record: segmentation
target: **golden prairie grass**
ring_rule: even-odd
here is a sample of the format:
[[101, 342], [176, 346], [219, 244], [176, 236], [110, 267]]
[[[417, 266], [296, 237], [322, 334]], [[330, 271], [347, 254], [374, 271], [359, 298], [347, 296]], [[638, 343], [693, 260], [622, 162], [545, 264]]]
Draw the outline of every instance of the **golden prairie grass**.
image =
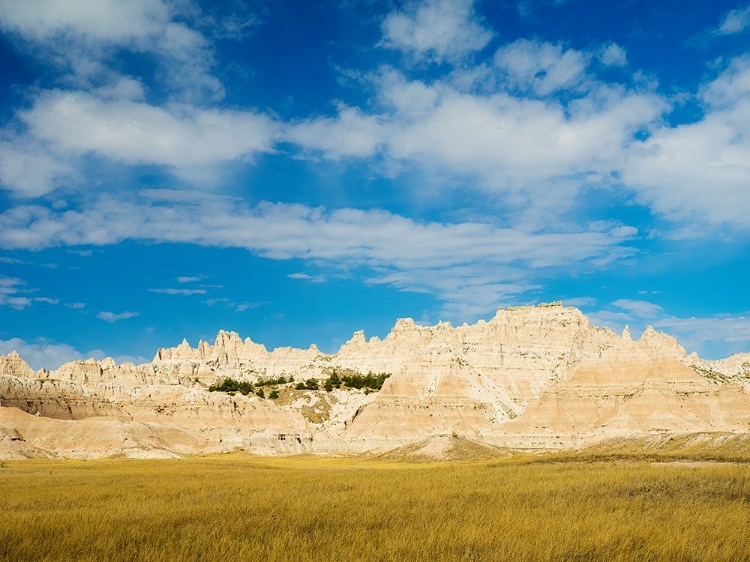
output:
[[614, 560], [727, 561], [750, 560], [750, 468], [741, 464], [658, 465], [641, 461], [605, 461], [548, 456], [464, 463], [409, 464], [400, 462], [305, 458], [263, 459], [239, 454], [171, 460], [9, 461], [0, 470], [0, 559], [16, 561], [196, 561], [201, 560], [306, 561], [565, 561]]

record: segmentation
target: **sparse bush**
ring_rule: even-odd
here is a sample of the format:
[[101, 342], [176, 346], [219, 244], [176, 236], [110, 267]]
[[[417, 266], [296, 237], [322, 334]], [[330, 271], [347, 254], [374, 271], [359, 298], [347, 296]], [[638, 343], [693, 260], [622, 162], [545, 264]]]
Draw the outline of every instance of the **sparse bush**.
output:
[[269, 393], [268, 398], [274, 400], [279, 398], [279, 393], [277, 389], [274, 389]]
[[255, 393], [259, 398], [265, 398], [265, 393], [263, 388], [259, 388]]

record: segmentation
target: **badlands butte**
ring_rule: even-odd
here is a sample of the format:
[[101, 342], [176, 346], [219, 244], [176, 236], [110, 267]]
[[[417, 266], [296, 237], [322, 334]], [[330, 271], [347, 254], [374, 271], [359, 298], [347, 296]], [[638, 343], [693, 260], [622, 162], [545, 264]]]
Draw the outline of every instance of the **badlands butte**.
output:
[[[162, 457], [243, 450], [258, 454], [378, 454], [390, 452], [439, 456], [457, 443], [488, 451], [580, 448], [603, 440], [652, 437], [657, 440], [676, 435], [695, 434], [697, 438], [720, 438], [750, 432], [750, 352], [713, 362], [685, 352], [674, 338], [649, 328], [635, 341], [627, 329], [620, 336], [607, 328], [597, 328], [577, 309], [553, 303], [500, 309], [491, 320], [455, 327], [443, 322], [431, 327], [419, 326], [409, 319], [399, 320], [384, 340], [358, 332], [335, 354], [323, 354], [313, 345], [308, 349], [280, 348], [272, 350], [232, 332], [220, 331], [213, 345], [202, 341], [193, 349], [186, 340], [176, 347], [159, 349], [151, 363], [136, 365], [106, 359], [70, 362], [53, 371], [34, 371], [16, 352], [0, 357], [0, 458], [53, 457]], [[388, 374], [380, 390], [331, 385], [331, 380], [370, 374]], [[242, 392], [224, 392], [213, 389], [227, 379], [249, 383]]]

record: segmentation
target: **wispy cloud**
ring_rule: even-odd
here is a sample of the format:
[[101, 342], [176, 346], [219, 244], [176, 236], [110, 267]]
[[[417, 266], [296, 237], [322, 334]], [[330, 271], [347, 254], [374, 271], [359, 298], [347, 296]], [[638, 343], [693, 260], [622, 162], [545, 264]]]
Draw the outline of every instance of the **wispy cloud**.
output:
[[204, 289], [189, 289], [167, 288], [156, 288], [147, 290], [150, 292], [171, 295], [181, 295], [185, 296], [194, 295], [203, 295], [208, 292]]
[[594, 306], [597, 302], [595, 298], [591, 297], [578, 297], [576, 298], [569, 298], [563, 300], [564, 305], [568, 306], [577, 307], [589, 307]]
[[177, 282], [182, 284], [187, 283], [191, 283], [201, 281], [207, 277], [203, 275], [198, 275], [200, 276], [181, 276], [176, 278]]
[[728, 35], [741, 33], [750, 26], [750, 6], [749, 6], [732, 9], [725, 17], [714, 33], [720, 35]]
[[243, 312], [247, 310], [251, 310], [256, 309], [263, 305], [265, 303], [251, 302], [244, 302], [236, 305], [236, 312]]
[[30, 298], [23, 296], [24, 290], [24, 282], [17, 278], [0, 276], [0, 306], [7, 306], [19, 310], [31, 306], [32, 302]]
[[626, 311], [631, 314], [633, 314], [640, 318], [653, 318], [663, 313], [663, 308], [660, 306], [650, 302], [639, 300], [619, 299], [611, 303], [615, 306]]
[[671, 314], [660, 305], [648, 301], [624, 299], [620, 299], [611, 303], [611, 307], [588, 314], [593, 323], [600, 326], [607, 326], [619, 332], [626, 325], [641, 330], [650, 325], [675, 337], [688, 352], [695, 351], [708, 358], [721, 358], [733, 353], [747, 350], [750, 346], [750, 311], [743, 314], [718, 314], [701, 317], [684, 318]]
[[497, 227], [489, 223], [471, 222], [456, 223], [418, 222], [383, 210], [326, 209], [294, 205], [264, 203], [254, 207], [247, 207], [231, 199], [216, 197], [196, 203], [173, 203], [168, 210], [144, 200], [117, 200], [103, 196], [85, 211], [57, 212], [34, 206], [13, 208], [0, 216], [0, 245], [14, 247], [20, 244], [33, 248], [79, 244], [96, 245], [113, 244], [128, 240], [191, 243], [208, 246], [245, 248], [260, 256], [278, 260], [295, 259], [314, 260], [329, 267], [349, 269], [362, 267], [371, 271], [367, 278], [405, 290], [425, 290], [448, 302], [470, 302], [487, 310], [513, 294], [539, 285], [531, 280], [535, 271], [565, 269], [576, 263], [576, 271], [588, 264], [599, 267], [633, 254], [636, 250], [628, 244], [638, 235], [636, 229], [615, 223], [596, 223], [578, 231], [539, 232]]
[[139, 313], [130, 311], [126, 311], [121, 313], [115, 313], [107, 311], [102, 311], [97, 314], [97, 318], [112, 323], [120, 320], [127, 319], [139, 316]]
[[312, 276], [306, 273], [301, 273], [297, 273], [289, 274], [288, 277], [292, 279], [307, 280], [313, 283], [322, 283], [326, 281], [325, 275], [318, 275]]

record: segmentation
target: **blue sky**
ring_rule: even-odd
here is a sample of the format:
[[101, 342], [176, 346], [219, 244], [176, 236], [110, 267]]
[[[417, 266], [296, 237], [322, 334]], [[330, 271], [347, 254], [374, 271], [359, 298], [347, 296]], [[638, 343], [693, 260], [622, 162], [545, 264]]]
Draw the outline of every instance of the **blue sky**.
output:
[[560, 300], [580, 307], [596, 324], [639, 331], [649, 324], [676, 336], [687, 349], [714, 358], [750, 348], [750, 3], [732, 1], [448, 0], [407, 2], [369, 1], [29, 0], [0, 2], [0, 354], [17, 348], [35, 367], [55, 368], [63, 361], [91, 356], [150, 361], [157, 347], [214, 338], [219, 329], [233, 330], [269, 347], [316, 345], [332, 353], [358, 329], [383, 337], [399, 316], [431, 325], [442, 319], [457, 324], [491, 318], [497, 307]]

